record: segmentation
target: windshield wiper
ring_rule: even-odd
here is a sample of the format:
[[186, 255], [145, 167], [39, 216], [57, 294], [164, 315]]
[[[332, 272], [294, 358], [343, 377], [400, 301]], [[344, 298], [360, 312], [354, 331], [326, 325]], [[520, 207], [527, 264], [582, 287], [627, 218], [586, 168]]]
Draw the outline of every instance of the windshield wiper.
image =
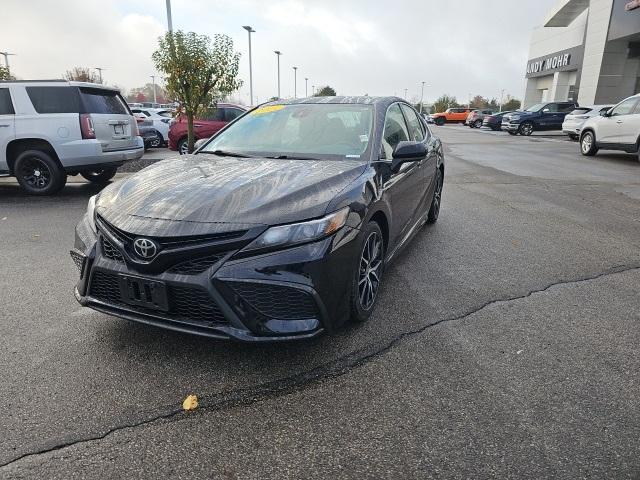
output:
[[222, 150], [217, 150], [211, 151], [203, 150], [197, 153], [204, 153], [211, 154], [219, 156], [223, 156], [239, 158], [254, 158], [249, 155], [241, 153]]
[[310, 157], [298, 156], [294, 155], [290, 155], [282, 154], [284, 155], [266, 156], [263, 158], [272, 159], [284, 159], [303, 160], [319, 160], [318, 158]]

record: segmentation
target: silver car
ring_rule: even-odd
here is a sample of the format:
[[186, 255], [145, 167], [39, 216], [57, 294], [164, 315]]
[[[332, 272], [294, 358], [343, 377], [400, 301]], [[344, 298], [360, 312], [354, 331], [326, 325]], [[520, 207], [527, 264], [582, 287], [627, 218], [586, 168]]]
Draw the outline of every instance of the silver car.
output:
[[90, 181], [103, 184], [116, 174], [117, 167], [126, 161], [140, 158], [144, 152], [143, 140], [139, 135], [136, 122], [129, 108], [117, 89], [96, 84], [56, 80], [50, 81], [20, 81], [0, 82], [0, 176], [14, 176], [28, 193], [36, 195], [45, 195], [54, 193], [64, 187], [68, 175], [80, 174]]
[[612, 108], [612, 105], [596, 105], [592, 106], [579, 107], [573, 110], [570, 114], [566, 115], [562, 128], [563, 133], [566, 133], [573, 140], [578, 140], [582, 128], [584, 124], [588, 119], [599, 115], [603, 112], [605, 112]]

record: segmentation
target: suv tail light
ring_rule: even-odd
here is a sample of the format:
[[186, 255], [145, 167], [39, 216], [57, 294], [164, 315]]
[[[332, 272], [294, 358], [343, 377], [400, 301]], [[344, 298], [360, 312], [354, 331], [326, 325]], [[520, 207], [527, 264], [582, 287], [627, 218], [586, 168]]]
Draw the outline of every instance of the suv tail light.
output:
[[83, 139], [96, 139], [95, 131], [92, 120], [89, 114], [80, 114], [80, 124], [81, 134]]
[[138, 126], [138, 121], [137, 121], [133, 123], [133, 129], [132, 127], [133, 133], [132, 137], [133, 136], [140, 136], [140, 134]]

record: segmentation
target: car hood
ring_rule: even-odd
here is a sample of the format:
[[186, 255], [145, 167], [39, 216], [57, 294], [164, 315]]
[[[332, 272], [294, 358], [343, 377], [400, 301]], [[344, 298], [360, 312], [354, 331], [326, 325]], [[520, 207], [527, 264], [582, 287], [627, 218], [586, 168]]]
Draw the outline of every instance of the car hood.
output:
[[295, 222], [324, 215], [328, 204], [338, 193], [362, 174], [367, 166], [364, 162], [352, 160], [299, 160], [217, 157], [206, 154], [182, 156], [162, 161], [104, 189], [97, 200], [96, 211], [105, 219], [117, 227], [134, 233], [146, 224], [152, 223], [158, 234], [171, 234], [170, 224], [180, 223], [194, 225], [189, 230], [194, 233], [234, 231], [258, 226]]

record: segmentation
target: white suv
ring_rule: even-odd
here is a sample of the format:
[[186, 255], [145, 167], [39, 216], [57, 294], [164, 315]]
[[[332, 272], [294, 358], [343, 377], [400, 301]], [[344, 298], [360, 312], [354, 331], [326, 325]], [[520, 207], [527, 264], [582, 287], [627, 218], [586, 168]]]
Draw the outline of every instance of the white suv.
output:
[[43, 195], [55, 193], [65, 185], [67, 176], [80, 174], [90, 181], [98, 183], [106, 182], [114, 176], [118, 167], [126, 161], [140, 158], [144, 152], [143, 139], [138, 136], [137, 123], [127, 105], [117, 89], [95, 84], [54, 80], [50, 81], [0, 81], [0, 176], [15, 176], [22, 187], [31, 194]]
[[580, 149], [582, 154], [586, 156], [596, 155], [599, 149], [612, 150], [619, 150], [629, 153], [639, 153], [640, 139], [640, 93], [624, 100], [611, 109], [586, 121], [582, 128], [580, 138]]

